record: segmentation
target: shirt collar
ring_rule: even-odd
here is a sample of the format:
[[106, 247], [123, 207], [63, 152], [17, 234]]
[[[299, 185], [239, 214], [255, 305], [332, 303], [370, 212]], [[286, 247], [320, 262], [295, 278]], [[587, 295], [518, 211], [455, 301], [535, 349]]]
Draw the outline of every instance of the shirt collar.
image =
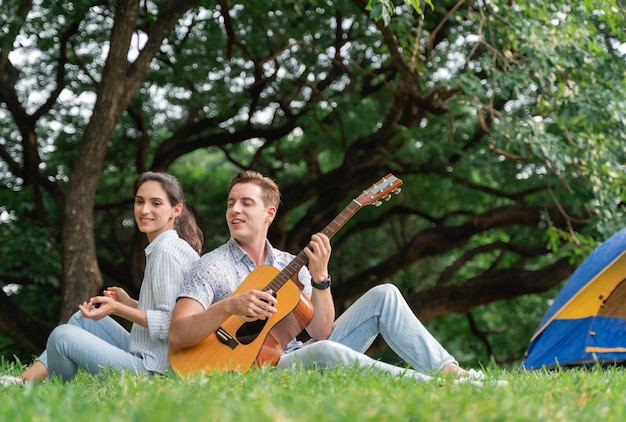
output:
[[[239, 262], [246, 258], [252, 261], [248, 254], [247, 254], [235, 239], [231, 237], [228, 242], [229, 248], [235, 260]], [[265, 249], [265, 265], [274, 265], [275, 261], [274, 249], [267, 238], [265, 241], [266, 244]]]
[[146, 256], [150, 255], [152, 252], [162, 244], [170, 241], [174, 238], [178, 237], [176, 230], [171, 229], [161, 233], [151, 242], [148, 245], [144, 250]]

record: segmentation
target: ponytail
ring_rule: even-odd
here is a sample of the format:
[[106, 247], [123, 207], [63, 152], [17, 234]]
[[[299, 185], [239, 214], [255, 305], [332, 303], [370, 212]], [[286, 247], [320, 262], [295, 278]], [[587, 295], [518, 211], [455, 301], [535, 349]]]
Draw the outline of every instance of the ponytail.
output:
[[203, 233], [197, 224], [194, 214], [186, 203], [183, 203], [183, 208], [181, 214], [174, 220], [174, 227], [181, 238], [188, 242], [193, 249], [201, 255], [202, 252], [204, 237]]

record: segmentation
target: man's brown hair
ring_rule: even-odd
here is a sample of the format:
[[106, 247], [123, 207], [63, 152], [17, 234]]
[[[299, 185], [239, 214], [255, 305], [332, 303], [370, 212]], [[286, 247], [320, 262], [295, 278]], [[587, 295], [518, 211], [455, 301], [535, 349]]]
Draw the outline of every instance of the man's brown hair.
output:
[[271, 205], [278, 209], [280, 202], [280, 198], [281, 194], [277, 185], [271, 178], [267, 177], [256, 171], [252, 170], [245, 170], [235, 175], [231, 180], [228, 190], [228, 195], [236, 184], [245, 183], [254, 183], [261, 187], [263, 194], [262, 198], [265, 206]]

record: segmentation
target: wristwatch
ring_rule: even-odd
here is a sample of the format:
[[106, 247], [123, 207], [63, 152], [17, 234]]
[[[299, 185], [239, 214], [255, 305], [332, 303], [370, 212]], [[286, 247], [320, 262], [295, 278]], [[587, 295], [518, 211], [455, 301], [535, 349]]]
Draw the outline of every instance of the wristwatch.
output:
[[314, 282], [311, 278], [311, 284], [313, 288], [320, 290], [324, 290], [328, 289], [331, 285], [331, 278], [329, 275], [323, 282], [319, 283]]

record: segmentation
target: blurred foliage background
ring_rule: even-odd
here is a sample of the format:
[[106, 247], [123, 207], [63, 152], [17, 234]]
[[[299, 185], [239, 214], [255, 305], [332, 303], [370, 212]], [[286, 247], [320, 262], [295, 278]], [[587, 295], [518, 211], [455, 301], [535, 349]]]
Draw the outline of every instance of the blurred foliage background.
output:
[[[136, 296], [141, 280], [145, 239], [134, 229], [131, 183], [142, 170], [168, 171], [180, 179], [205, 234], [207, 251], [228, 240], [224, 219], [226, 185], [236, 171], [252, 167], [277, 180], [283, 194], [282, 208], [269, 236], [275, 246], [297, 253], [314, 233], [332, 220], [353, 197], [390, 172], [403, 180], [402, 192], [378, 208], [365, 207], [333, 238], [333, 289], [339, 313], [372, 285], [390, 280], [401, 288], [415, 312], [460, 361], [517, 365], [538, 322], [565, 279], [597, 244], [624, 226], [624, 160], [626, 156], [626, 17], [618, 0], [583, 1], [440, 1], [435, 4], [385, 0], [323, 1], [58, 1], [52, 2], [8, 0], [0, 4], [0, 264], [0, 355], [27, 361], [44, 347], [49, 330], [76, 310], [76, 304], [111, 285], [120, 285]], [[387, 356], [388, 352], [378, 343], [371, 353]]]

